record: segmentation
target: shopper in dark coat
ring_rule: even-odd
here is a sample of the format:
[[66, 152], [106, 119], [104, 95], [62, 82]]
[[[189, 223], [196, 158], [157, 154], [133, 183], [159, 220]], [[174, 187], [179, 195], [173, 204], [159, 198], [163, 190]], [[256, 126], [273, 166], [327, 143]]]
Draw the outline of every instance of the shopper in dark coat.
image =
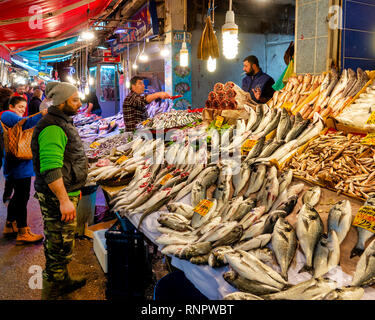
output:
[[28, 108], [29, 115], [32, 115], [38, 113], [40, 108], [40, 104], [42, 103], [42, 97], [43, 93], [42, 90], [38, 89], [35, 89], [33, 95], [33, 96], [30, 101]]

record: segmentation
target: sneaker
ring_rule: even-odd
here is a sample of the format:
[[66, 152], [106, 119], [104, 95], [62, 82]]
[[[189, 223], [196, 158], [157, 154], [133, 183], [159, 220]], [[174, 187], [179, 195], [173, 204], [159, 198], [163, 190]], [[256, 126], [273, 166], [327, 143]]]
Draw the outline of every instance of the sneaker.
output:
[[11, 222], [7, 221], [6, 222], [3, 231], [4, 238], [5, 237], [9, 237], [16, 236], [18, 232], [17, 224], [16, 221]]
[[44, 235], [38, 235], [31, 232], [30, 227], [26, 227], [24, 228], [19, 228], [19, 229], [16, 240], [16, 245], [21, 245], [31, 243], [36, 243], [42, 241], [44, 237], [42, 236]]

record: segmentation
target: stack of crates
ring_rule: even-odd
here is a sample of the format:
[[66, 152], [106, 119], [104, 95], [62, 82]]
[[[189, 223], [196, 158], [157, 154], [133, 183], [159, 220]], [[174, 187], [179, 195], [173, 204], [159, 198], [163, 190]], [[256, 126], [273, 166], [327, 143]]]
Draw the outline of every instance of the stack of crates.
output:
[[145, 294], [145, 290], [152, 280], [152, 267], [147, 247], [144, 240], [144, 235], [135, 228], [127, 218], [122, 218], [117, 214], [118, 219], [114, 225], [105, 232], [107, 248], [108, 266], [107, 279], [106, 298], [110, 300], [119, 299], [137, 299], [144, 300]]

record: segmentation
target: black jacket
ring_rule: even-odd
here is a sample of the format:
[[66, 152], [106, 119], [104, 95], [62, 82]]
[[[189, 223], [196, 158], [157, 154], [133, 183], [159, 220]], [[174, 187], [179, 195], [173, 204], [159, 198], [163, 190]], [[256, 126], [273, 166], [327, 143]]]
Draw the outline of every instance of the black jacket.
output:
[[42, 100], [37, 97], [32, 97], [32, 98], [29, 103], [28, 108], [28, 115], [32, 115], [39, 112], [40, 105], [42, 101]]
[[52, 192], [49, 188], [45, 180], [45, 175], [40, 173], [39, 145], [38, 141], [38, 137], [41, 131], [48, 126], [55, 125], [61, 127], [67, 136], [67, 142], [64, 153], [63, 166], [61, 172], [65, 187], [68, 193], [80, 190], [85, 185], [88, 171], [88, 163], [81, 139], [76, 129], [73, 124], [72, 118], [64, 113], [57, 107], [53, 106], [48, 109], [48, 114], [43, 117], [38, 123], [34, 130], [31, 145], [33, 156], [33, 165], [35, 173], [35, 191], [47, 194]]

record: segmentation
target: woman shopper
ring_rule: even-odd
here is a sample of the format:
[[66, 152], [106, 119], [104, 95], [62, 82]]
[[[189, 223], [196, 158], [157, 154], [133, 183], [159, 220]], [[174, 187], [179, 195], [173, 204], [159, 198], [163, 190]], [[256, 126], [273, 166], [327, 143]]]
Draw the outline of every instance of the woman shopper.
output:
[[33, 95], [29, 103], [28, 108], [29, 115], [32, 115], [38, 113], [40, 109], [40, 105], [42, 102], [42, 97], [43, 93], [42, 90], [38, 89], [35, 89], [33, 93]]
[[[33, 234], [27, 224], [27, 204], [30, 196], [31, 178], [34, 174], [32, 160], [20, 160], [4, 152], [4, 167], [3, 172], [6, 179], [11, 181], [14, 189], [14, 193], [9, 203], [7, 210], [7, 218], [3, 232], [4, 237], [13, 236], [17, 234], [16, 243], [17, 245], [40, 242], [43, 238], [43, 235]], [[22, 120], [22, 116], [26, 110], [27, 102], [23, 97], [14, 96], [9, 99], [9, 110], [2, 113], [0, 120], [6, 127], [12, 127]], [[35, 127], [38, 122], [47, 111], [47, 108], [43, 112], [27, 119], [23, 126], [23, 130]], [[1, 132], [3, 132], [3, 128], [1, 125]]]

